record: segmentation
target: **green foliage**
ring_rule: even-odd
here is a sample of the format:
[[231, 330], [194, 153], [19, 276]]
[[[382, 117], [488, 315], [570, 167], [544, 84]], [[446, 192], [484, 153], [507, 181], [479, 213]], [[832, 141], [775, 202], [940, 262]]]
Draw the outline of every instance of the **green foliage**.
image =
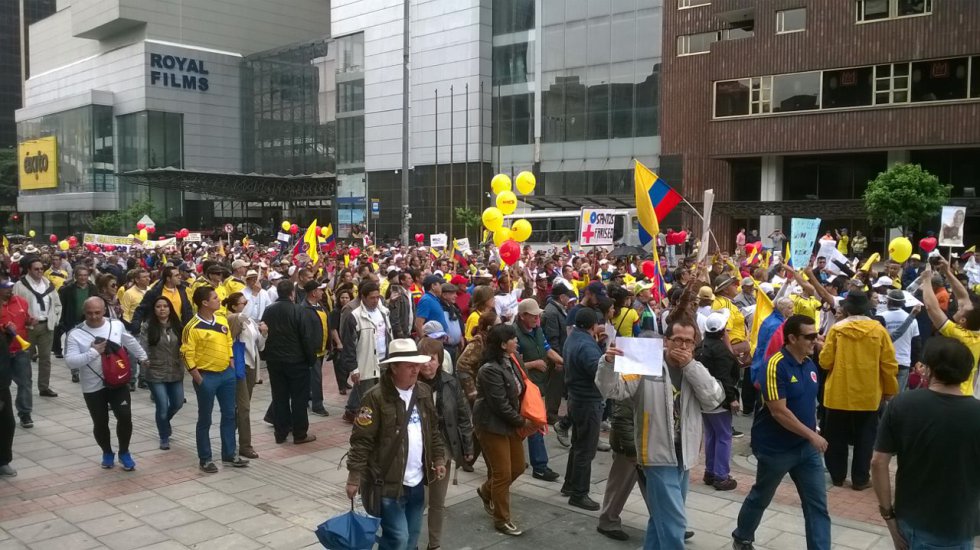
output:
[[147, 198], [133, 203], [126, 210], [107, 213], [92, 218], [88, 225], [93, 232], [105, 234], [120, 234], [136, 233], [135, 225], [142, 216], [148, 215], [152, 218], [158, 217], [158, 211], [152, 201]]
[[924, 170], [918, 164], [897, 164], [870, 181], [864, 195], [865, 207], [872, 225], [877, 227], [888, 228], [898, 227], [904, 229], [918, 227], [921, 223], [939, 215], [943, 206], [947, 204], [952, 186], [941, 184], [937, 177]]
[[455, 215], [457, 221], [467, 228], [478, 228], [482, 224], [481, 215], [476, 210], [468, 208], [455, 208]]

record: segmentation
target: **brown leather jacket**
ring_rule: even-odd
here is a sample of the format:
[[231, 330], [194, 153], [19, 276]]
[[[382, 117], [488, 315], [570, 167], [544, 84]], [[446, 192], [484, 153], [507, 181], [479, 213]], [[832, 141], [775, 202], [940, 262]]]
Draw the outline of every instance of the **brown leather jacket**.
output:
[[456, 373], [465, 395], [472, 406], [477, 396], [476, 381], [478, 372], [482, 363], [482, 357], [484, 350], [484, 343], [482, 335], [476, 335], [473, 339], [469, 341], [457, 360], [456, 369]]

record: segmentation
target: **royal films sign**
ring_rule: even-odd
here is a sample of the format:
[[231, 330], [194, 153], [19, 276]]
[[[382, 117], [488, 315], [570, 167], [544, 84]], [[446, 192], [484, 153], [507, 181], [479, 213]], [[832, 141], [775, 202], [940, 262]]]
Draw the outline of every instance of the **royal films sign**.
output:
[[187, 90], [193, 90], [205, 92], [209, 89], [208, 71], [203, 60], [173, 55], [149, 53], [149, 69], [150, 85]]
[[18, 145], [19, 186], [21, 190], [27, 190], [57, 188], [58, 184], [58, 162], [56, 137], [50, 136], [21, 142]]

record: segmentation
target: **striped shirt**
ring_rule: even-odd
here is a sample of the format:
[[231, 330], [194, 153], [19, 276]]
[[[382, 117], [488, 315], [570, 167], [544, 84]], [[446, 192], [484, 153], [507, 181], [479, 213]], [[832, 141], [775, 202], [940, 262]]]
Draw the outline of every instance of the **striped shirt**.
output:
[[188, 370], [198, 369], [203, 371], [222, 372], [232, 364], [232, 346], [233, 342], [227, 320], [223, 317], [215, 315], [214, 320], [209, 323], [196, 314], [183, 330], [181, 353]]
[[[808, 356], [801, 364], [784, 348], [772, 356], [766, 364], [765, 372], [760, 378], [763, 399], [766, 403], [785, 399], [787, 408], [803, 424], [815, 432], [818, 378], [815, 364]], [[788, 430], [774, 419], [768, 407], [763, 406], [756, 413], [752, 429], [751, 443], [753, 451], [764, 453], [777, 453], [790, 451], [805, 443], [806, 439]]]

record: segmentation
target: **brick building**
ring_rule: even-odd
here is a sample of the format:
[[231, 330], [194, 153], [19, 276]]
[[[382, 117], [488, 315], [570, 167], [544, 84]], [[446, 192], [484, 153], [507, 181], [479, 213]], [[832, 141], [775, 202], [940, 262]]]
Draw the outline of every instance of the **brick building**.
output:
[[[706, 188], [716, 190], [715, 227], [718, 238], [729, 244], [740, 227], [759, 229], [763, 238], [778, 226], [788, 231], [790, 216], [820, 217], [838, 227], [869, 230], [861, 199], [868, 181], [895, 162], [917, 162], [953, 187], [951, 203], [976, 207], [976, 189], [980, 182], [980, 34], [980, 3], [964, 0], [673, 0], [664, 6], [663, 112], [661, 172], [676, 182], [690, 200], [699, 202]], [[975, 218], [967, 222], [967, 241], [974, 242], [980, 232]], [[876, 247], [887, 237], [882, 230], [867, 234]]]

